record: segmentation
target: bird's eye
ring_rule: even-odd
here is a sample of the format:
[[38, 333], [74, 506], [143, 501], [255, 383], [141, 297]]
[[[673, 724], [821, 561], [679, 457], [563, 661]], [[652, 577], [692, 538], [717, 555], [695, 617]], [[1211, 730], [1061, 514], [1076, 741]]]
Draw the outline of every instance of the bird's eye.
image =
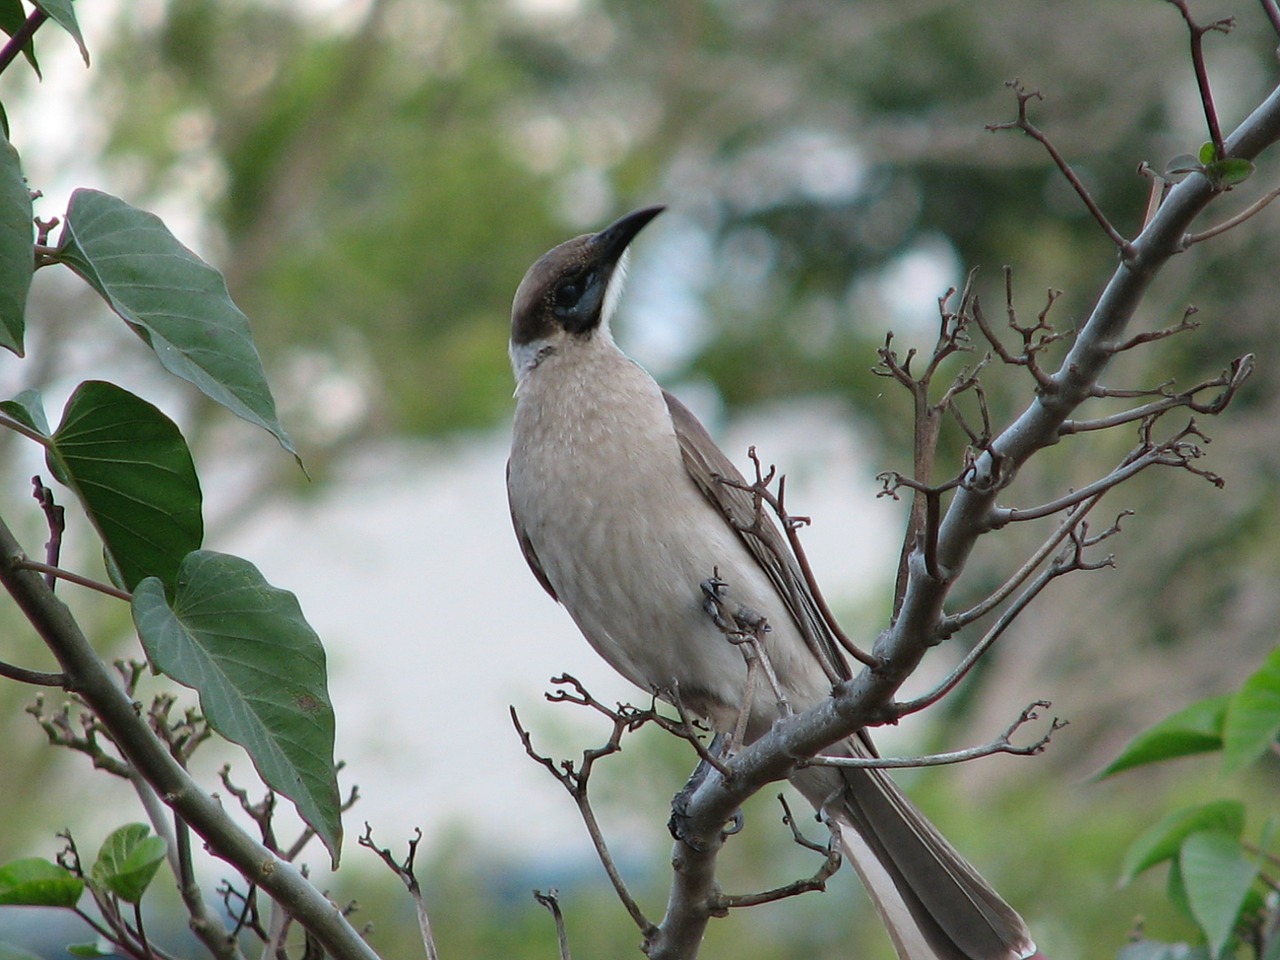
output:
[[582, 290], [581, 285], [575, 281], [568, 281], [558, 286], [555, 291], [554, 296], [555, 305], [560, 308], [570, 308], [577, 304], [581, 296]]

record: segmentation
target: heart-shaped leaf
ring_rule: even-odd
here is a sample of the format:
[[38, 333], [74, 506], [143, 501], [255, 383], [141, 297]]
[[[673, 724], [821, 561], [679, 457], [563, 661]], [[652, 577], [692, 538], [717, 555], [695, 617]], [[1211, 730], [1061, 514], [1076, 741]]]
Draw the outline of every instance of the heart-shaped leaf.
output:
[[70, 398], [47, 452], [51, 471], [77, 493], [128, 590], [148, 576], [157, 577], [171, 590], [182, 559], [202, 542], [201, 491], [189, 450], [177, 426], [153, 405], [113, 384], [90, 380], [80, 385]]
[[152, 666], [174, 679], [197, 690], [206, 719], [221, 735], [245, 748], [265, 783], [294, 802], [302, 818], [315, 829], [337, 863], [341, 839], [340, 803], [333, 756], [335, 723], [327, 688], [325, 654], [318, 637], [307, 623], [293, 594], [269, 585], [249, 561], [207, 550], [188, 555], [181, 566], [171, 605], [159, 580], [145, 579], [134, 591], [132, 614]]

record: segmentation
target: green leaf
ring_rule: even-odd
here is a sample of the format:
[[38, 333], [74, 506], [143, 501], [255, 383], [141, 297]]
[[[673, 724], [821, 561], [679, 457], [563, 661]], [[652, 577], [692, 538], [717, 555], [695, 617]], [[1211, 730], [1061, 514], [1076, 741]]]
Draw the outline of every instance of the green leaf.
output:
[[100, 958], [113, 957], [117, 955], [111, 950], [105, 950], [96, 943], [83, 943], [66, 945], [66, 951], [73, 956], [85, 960], [96, 960]]
[[279, 420], [247, 319], [230, 298], [223, 275], [181, 244], [158, 218], [108, 194], [82, 188], [73, 193], [56, 256], [84, 278], [143, 341], [152, 347], [161, 365], [237, 415], [272, 432], [284, 449], [298, 456]]
[[1209, 165], [1214, 163], [1217, 159], [1217, 151], [1212, 141], [1206, 141], [1201, 146], [1198, 153], [1199, 162], [1203, 165]]
[[325, 655], [319, 639], [305, 620], [293, 594], [269, 585], [254, 566], [241, 558], [200, 550], [183, 560], [172, 605], [168, 604], [160, 582], [145, 579], [134, 591], [133, 616], [151, 665], [177, 681], [198, 690], [204, 716], [219, 734], [245, 748], [265, 783], [294, 802], [302, 818], [317, 831], [337, 866], [341, 837], [340, 805], [333, 754], [335, 723], [327, 688]]
[[1095, 777], [1099, 780], [1135, 767], [1179, 757], [1221, 749], [1223, 724], [1231, 696], [1224, 695], [1197, 702], [1171, 715], [1132, 739], [1114, 760]]
[[26, 304], [34, 267], [33, 207], [30, 192], [23, 175], [18, 154], [6, 138], [0, 138], [0, 346], [19, 356], [23, 355]]
[[76, 492], [130, 591], [145, 577], [156, 576], [172, 590], [182, 558], [200, 546], [202, 539], [201, 492], [189, 450], [176, 425], [151, 404], [113, 384], [97, 381], [81, 383], [68, 402], [48, 454], [51, 470]]
[[1280, 733], [1280, 648], [1276, 648], [1267, 658], [1261, 668], [1247, 679], [1232, 699], [1227, 712], [1224, 728], [1224, 768], [1229, 772], [1235, 772], [1251, 763], [1272, 747]]
[[166, 856], [167, 846], [162, 838], [152, 835], [145, 824], [136, 823], [125, 825], [115, 830], [106, 838], [90, 871], [91, 880], [128, 903], [138, 904]]
[[0, 868], [0, 905], [75, 907], [84, 889], [84, 881], [57, 864], [40, 858], [27, 858], [13, 861]]
[[1231, 936], [1243, 905], [1258, 874], [1258, 866], [1247, 857], [1235, 837], [1217, 830], [1194, 833], [1187, 837], [1182, 845], [1179, 858], [1183, 881], [1192, 913], [1205, 935], [1212, 955], [1219, 958]]
[[[7, 35], [11, 37], [24, 25], [27, 19], [27, 14], [20, 0], [0, 0], [0, 29]], [[35, 72], [38, 78], [42, 76], [34, 52], [34, 39], [27, 41], [23, 48], [23, 54]]]
[[1121, 870], [1121, 883], [1127, 883], [1144, 871], [1177, 855], [1185, 838], [1193, 833], [1216, 830], [1238, 838], [1244, 829], [1245, 809], [1240, 801], [1220, 800], [1172, 812], [1148, 829], [1134, 841], [1126, 852]]
[[34, 432], [46, 438], [51, 434], [44, 410], [42, 396], [38, 390], [30, 389], [22, 392], [11, 400], [0, 401], [0, 412]]
[[74, 13], [72, 0], [32, 0], [34, 6], [42, 10], [55, 22], [59, 24], [76, 42], [86, 65], [89, 65], [89, 54]]
[[1241, 158], [1229, 158], [1216, 162], [1212, 168], [1214, 178], [1219, 185], [1225, 187], [1232, 187], [1244, 182], [1251, 177], [1255, 169], [1254, 165], [1251, 161]]

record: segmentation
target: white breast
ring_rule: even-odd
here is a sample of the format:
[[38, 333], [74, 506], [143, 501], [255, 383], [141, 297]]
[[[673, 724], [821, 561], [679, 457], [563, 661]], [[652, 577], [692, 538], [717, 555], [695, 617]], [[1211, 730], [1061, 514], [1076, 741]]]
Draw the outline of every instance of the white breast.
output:
[[[807, 703], [824, 694], [826, 685], [772, 587], [733, 531], [687, 476], [666, 404], [655, 381], [602, 337], [602, 341], [575, 342], [544, 357], [520, 382], [509, 481], [510, 504], [558, 597], [596, 650], [626, 677], [649, 692], [664, 692], [678, 686], [683, 701], [723, 729], [731, 725], [744, 695], [746, 672], [741, 650], [728, 642], [704, 611], [700, 584], [716, 572], [729, 586], [730, 598], [769, 617], [774, 665], [796, 697]], [[753, 696], [754, 727], [766, 727], [776, 714], [773, 696], [762, 689]]]

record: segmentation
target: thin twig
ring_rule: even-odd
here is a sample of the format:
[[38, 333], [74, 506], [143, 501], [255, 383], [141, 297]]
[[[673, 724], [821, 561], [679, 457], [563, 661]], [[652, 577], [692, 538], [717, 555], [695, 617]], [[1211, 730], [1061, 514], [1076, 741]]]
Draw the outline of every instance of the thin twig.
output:
[[373, 841], [370, 824], [366, 821], [364, 833], [358, 839], [359, 845], [375, 852], [384, 863], [389, 868], [398, 876], [405, 885], [415, 903], [422, 942], [429, 960], [439, 960], [439, 954], [435, 942], [420, 885], [414, 869], [417, 850], [422, 837], [421, 828], [415, 828], [415, 836], [408, 842], [408, 851], [403, 863], [398, 863], [388, 848], [379, 848]]
[[1182, 241], [1182, 248], [1186, 249], [1195, 244], [1212, 238], [1226, 232], [1248, 220], [1263, 210], [1280, 195], [1280, 187], [1276, 187], [1241, 212], [1229, 218], [1222, 223], [1195, 234], [1187, 234]]
[[964, 612], [944, 619], [939, 627], [939, 635], [949, 636], [965, 626], [987, 615], [1012, 595], [1058, 547], [1101, 499], [1104, 493], [1100, 493], [1073, 507], [1053, 534], [1025, 561], [1023, 565], [998, 588], [979, 603]]
[[[714, 911], [752, 907], [785, 899], [811, 892], [825, 891], [827, 882], [839, 869], [843, 861], [840, 825], [835, 819], [827, 818], [825, 822], [830, 832], [829, 840], [826, 846], [820, 849], [827, 857], [812, 877], [799, 879], [790, 883], [768, 890], [750, 894], [720, 895], [714, 898], [710, 908]], [[793, 820], [791, 825], [794, 836], [796, 831]]]
[[59, 687], [66, 687], [68, 682], [66, 675], [62, 673], [46, 672], [32, 670], [0, 661], [0, 676], [16, 681], [40, 686]]
[[558, 943], [561, 960], [571, 960], [568, 938], [563, 913], [560, 907], [558, 890], [553, 888], [544, 893], [536, 889], [532, 891], [535, 900], [549, 910], [553, 917], [557, 932]]
[[522, 726], [515, 708], [511, 706], [510, 715], [527, 755], [552, 773], [573, 798], [603, 867], [621, 903], [646, 938], [652, 935], [658, 928], [645, 915], [631, 893], [612, 855], [588, 798], [587, 787], [594, 760], [620, 750], [620, 739], [628, 727], [619, 714], [610, 740], [601, 748], [584, 751], [581, 769], [576, 771], [572, 761], [563, 761], [558, 765], [548, 757], [541, 755], [533, 748], [531, 734]]
[[1192, 16], [1185, 0], [1167, 0], [1179, 10], [1189, 30], [1191, 57], [1211, 142], [1214, 148], [1215, 160], [1225, 159], [1226, 153], [1223, 137], [1207, 74], [1203, 51], [1203, 36], [1210, 32], [1228, 33], [1235, 25], [1235, 17], [1222, 18], [1207, 25], [1200, 25]]
[[[1228, 370], [1218, 377], [1205, 381], [1177, 394], [1166, 394], [1159, 400], [1108, 416], [1089, 420], [1066, 419], [1059, 427], [1059, 435], [1064, 436], [1077, 433], [1108, 429], [1115, 426], [1155, 418], [1172, 409], [1185, 407], [1201, 414], [1216, 415], [1226, 409], [1238, 391], [1254, 370], [1254, 354], [1247, 354], [1234, 360]], [[1198, 402], [1194, 398], [1197, 393], [1217, 387], [1225, 388], [1208, 402]]]
[[1047, 701], [1036, 701], [1024, 709], [1016, 720], [993, 741], [975, 747], [943, 753], [911, 757], [816, 756], [799, 761], [799, 766], [822, 766], [869, 769], [895, 769], [937, 766], [964, 762], [998, 754], [1008, 754], [1018, 756], [1033, 756], [1042, 753], [1054, 734], [1068, 722], [1054, 717], [1048, 731], [1033, 743], [1020, 747], [1011, 743], [1012, 735], [1029, 722], [1040, 718], [1036, 710], [1049, 708], [1052, 704]]
[[114, 598], [128, 602], [132, 601], [132, 594], [116, 587], [52, 565], [26, 558], [11, 561], [15, 568], [32, 570], [44, 574], [48, 582], [57, 579], [65, 580]]
[[1006, 82], [1006, 86], [1014, 91], [1018, 102], [1018, 116], [1016, 120], [1002, 123], [988, 124], [985, 128], [991, 132], [1017, 128], [1042, 145], [1100, 226], [1120, 251], [1125, 260], [1130, 259], [1133, 251], [1131, 242], [1118, 232], [1105, 215], [1079, 177], [1059, 152], [1050, 139], [1028, 119], [1027, 104], [1032, 99], [1043, 100], [1043, 95], [1037, 90], [1027, 91], [1018, 79]]

